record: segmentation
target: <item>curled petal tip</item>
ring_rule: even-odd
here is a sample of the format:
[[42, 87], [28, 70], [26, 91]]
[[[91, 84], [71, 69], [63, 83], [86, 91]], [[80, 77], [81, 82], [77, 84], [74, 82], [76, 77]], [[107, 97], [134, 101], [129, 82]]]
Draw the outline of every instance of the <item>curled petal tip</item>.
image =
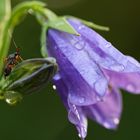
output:
[[85, 140], [85, 138], [81, 137], [81, 134], [78, 134], [78, 136], [81, 140]]
[[103, 126], [108, 129], [111, 129], [116, 130], [118, 127], [120, 120], [119, 118], [114, 118], [110, 120], [111, 121], [105, 122], [103, 124]]

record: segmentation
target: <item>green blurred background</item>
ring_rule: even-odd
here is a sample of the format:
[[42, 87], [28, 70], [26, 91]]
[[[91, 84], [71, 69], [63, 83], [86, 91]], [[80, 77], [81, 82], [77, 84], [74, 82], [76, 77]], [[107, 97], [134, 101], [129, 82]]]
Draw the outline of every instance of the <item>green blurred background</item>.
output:
[[[25, 97], [21, 103], [14, 107], [10, 107], [4, 102], [0, 102], [0, 121], [0, 140], [78, 140], [77, 132], [74, 126], [68, 122], [67, 113], [62, 103], [50, 84], [44, 89], [39, 92], [34, 94], [30, 96]], [[131, 55], [140, 61], [140, 54], [139, 56], [140, 48], [140, 0], [119, 0], [115, 1], [111, 0], [50, 0], [44, 0], [48, 5], [49, 8], [53, 10], [59, 15], [71, 15], [83, 18], [94, 22], [103, 25], [107, 25], [111, 28], [110, 32], [100, 32], [105, 38], [111, 42], [117, 48], [125, 54]], [[140, 108], [139, 110], [140, 102], [140, 96], [132, 95], [126, 92], [122, 91], [123, 95], [124, 106], [123, 110], [122, 117], [119, 127], [117, 131], [112, 131], [104, 129], [93, 121], [89, 121], [89, 124], [87, 140], [125, 140], [140, 139], [140, 134], [139, 130], [140, 122]], [[24, 59], [35, 57], [40, 57], [40, 27], [33, 16], [28, 16], [16, 29], [13, 35], [13, 37], [16, 43], [21, 49], [21, 54]], [[12, 5], [13, 7], [20, 2], [24, 0], [12, 0]]]

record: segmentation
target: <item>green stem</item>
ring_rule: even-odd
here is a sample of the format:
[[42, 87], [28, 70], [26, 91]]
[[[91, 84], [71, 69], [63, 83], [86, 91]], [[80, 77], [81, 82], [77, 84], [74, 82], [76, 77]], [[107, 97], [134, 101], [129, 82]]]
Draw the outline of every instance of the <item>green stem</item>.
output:
[[[4, 45], [2, 45], [4, 42], [3, 38], [4, 38], [6, 24], [11, 14], [11, 1], [9, 0], [0, 0], [0, 52], [5, 48], [1, 47]], [[0, 54], [0, 63], [2, 64], [4, 59], [3, 56], [2, 58]], [[1, 64], [0, 66], [0, 73], [2, 73], [2, 69], [3, 67]]]
[[0, 48], [3, 41], [2, 38], [4, 30], [5, 27], [4, 27], [7, 21], [11, 14], [11, 4], [10, 0], [1, 0], [0, 3]]
[[11, 10], [11, 4], [10, 0], [0, 0], [0, 24], [6, 21], [9, 16], [10, 16]]

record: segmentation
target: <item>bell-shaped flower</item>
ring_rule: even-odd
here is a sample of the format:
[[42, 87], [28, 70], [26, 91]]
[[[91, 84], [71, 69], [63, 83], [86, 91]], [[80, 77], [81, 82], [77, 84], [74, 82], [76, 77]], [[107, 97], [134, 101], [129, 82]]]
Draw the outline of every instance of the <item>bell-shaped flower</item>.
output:
[[125, 55], [120, 52], [115, 48], [107, 41], [96, 32], [83, 24], [80, 20], [69, 18], [67, 20], [72, 27], [81, 35], [79, 36], [69, 34], [65, 32], [59, 31], [55, 29], [48, 29], [47, 36], [47, 48], [49, 56], [54, 57], [57, 62], [59, 67], [59, 71], [55, 77], [53, 78], [53, 82], [64, 104], [68, 111], [68, 115], [69, 121], [75, 125], [82, 140], [86, 137], [87, 131], [87, 118], [90, 118], [106, 128], [111, 129], [115, 129], [119, 123], [122, 110], [122, 98], [119, 89], [121, 88], [128, 91], [136, 94], [140, 93], [140, 65], [134, 58]]
[[[51, 59], [34, 59], [26, 60], [15, 67], [12, 71], [7, 79], [3, 79], [2, 70], [3, 72], [4, 63], [0, 60], [0, 99], [5, 99], [10, 104], [14, 104], [20, 100], [23, 95], [31, 93], [41, 88], [53, 78], [53, 82], [68, 112], [69, 121], [75, 125], [79, 134], [79, 137], [83, 140], [87, 134], [87, 118], [90, 118], [106, 128], [111, 129], [115, 129], [119, 123], [122, 110], [122, 99], [119, 90], [120, 88], [136, 94], [140, 93], [140, 65], [136, 60], [129, 56], [125, 56], [115, 48], [106, 40], [93, 30], [84, 25], [94, 26], [94, 24], [85, 21], [72, 18], [60, 17], [45, 7], [44, 3], [34, 1], [32, 2], [24, 2], [14, 8], [10, 15], [8, 9], [8, 16], [2, 25], [2, 29], [0, 47], [0, 56], [2, 59], [6, 57], [10, 44], [10, 40], [9, 33], [11, 33], [16, 25], [20, 23], [27, 13], [34, 14], [43, 28], [41, 40], [42, 44], [42, 55], [46, 57], [47, 52], [43, 52], [46, 48], [45, 44], [46, 34], [46, 28], [47, 30], [47, 48], [49, 56], [54, 57], [56, 62]], [[54, 77], [54, 75], [57, 70], [57, 62], [60, 70], [58, 72]], [[97, 28], [104, 29], [100, 26], [96, 26]], [[76, 36], [79, 32], [80, 36]]]

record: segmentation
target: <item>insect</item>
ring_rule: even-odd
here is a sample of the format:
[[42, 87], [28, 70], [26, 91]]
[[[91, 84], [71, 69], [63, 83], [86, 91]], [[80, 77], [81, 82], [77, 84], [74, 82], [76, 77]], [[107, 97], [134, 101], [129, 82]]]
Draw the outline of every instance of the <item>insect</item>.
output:
[[10, 74], [12, 70], [14, 66], [15, 68], [15, 64], [16, 65], [23, 60], [20, 55], [20, 49], [18, 48], [16, 48], [16, 52], [11, 54], [5, 59], [5, 64], [4, 73], [5, 79], [9, 74], [10, 76]]

